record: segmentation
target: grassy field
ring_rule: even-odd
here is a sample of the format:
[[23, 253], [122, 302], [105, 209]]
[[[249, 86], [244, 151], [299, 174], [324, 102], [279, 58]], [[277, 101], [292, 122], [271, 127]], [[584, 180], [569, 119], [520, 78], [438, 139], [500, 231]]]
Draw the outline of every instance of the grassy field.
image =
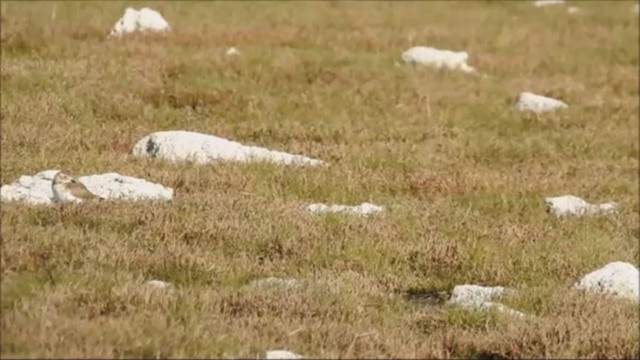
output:
[[[66, 207], [2, 204], [1, 352], [3, 357], [255, 357], [270, 349], [283, 348], [312, 357], [491, 357], [620, 358], [640, 357], [638, 305], [568, 291], [570, 286], [583, 275], [612, 261], [639, 262], [638, 153], [638, 16], [631, 12], [632, 2], [578, 2], [581, 12], [569, 15], [564, 6], [539, 9], [526, 2], [182, 2], [178, 3], [66, 2], [23, 3], [2, 1], [1, 38], [1, 183], [48, 169], [61, 169], [76, 176], [109, 172], [140, 177], [175, 188], [175, 199], [168, 203], [109, 202]], [[332, 164], [325, 168], [226, 163], [210, 165], [176, 164], [129, 157], [135, 141], [153, 131], [182, 129], [212, 134], [245, 143], [322, 159]], [[415, 301], [406, 293], [441, 291], [466, 283], [508, 286], [519, 291], [502, 302], [535, 318], [526, 320]], [[488, 78], [395, 65], [402, 51], [417, 44], [470, 52], [470, 63]], [[161, 12], [175, 31], [165, 36], [135, 35], [116, 41], [105, 37], [126, 6], [149, 6]], [[592, 202], [618, 201], [621, 209], [617, 215], [558, 219], [545, 212], [543, 196], [574, 194]], [[367, 201], [388, 207], [386, 214], [377, 217], [313, 216], [302, 210], [311, 202], [355, 204]], [[513, 110], [513, 99], [522, 90], [560, 98], [571, 106], [563, 111], [538, 117]], [[305, 287], [287, 291], [246, 286], [251, 280], [273, 276], [305, 280]], [[173, 283], [173, 291], [151, 291], [141, 285], [154, 278]], [[236, 45], [242, 56], [228, 59], [223, 52]]]

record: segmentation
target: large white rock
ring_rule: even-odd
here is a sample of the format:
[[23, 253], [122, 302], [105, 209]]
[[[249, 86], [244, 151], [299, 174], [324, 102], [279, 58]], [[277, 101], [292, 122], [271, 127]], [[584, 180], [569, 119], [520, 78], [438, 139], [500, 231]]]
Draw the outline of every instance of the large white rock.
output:
[[113, 27], [110, 33], [110, 36], [120, 36], [124, 34], [139, 31], [166, 31], [170, 30], [170, 26], [160, 13], [147, 7], [138, 10], [131, 8], [126, 8], [124, 15], [119, 19]]
[[271, 350], [266, 352], [265, 357], [267, 359], [300, 359], [303, 357], [302, 356], [286, 350]]
[[617, 206], [616, 202], [611, 202], [600, 204], [591, 204], [576, 196], [570, 195], [562, 195], [564, 196], [552, 197], [546, 197], [545, 201], [548, 211], [558, 216], [569, 215], [575, 215], [579, 216], [584, 215], [590, 215], [600, 213], [606, 214], [614, 212]]
[[448, 301], [449, 304], [463, 307], [468, 309], [479, 310], [483, 310], [494, 309], [500, 312], [506, 313], [513, 316], [522, 317], [526, 316], [525, 314], [510, 308], [502, 304], [491, 301], [501, 296], [505, 295], [508, 290], [501, 286], [493, 287], [487, 287], [476, 285], [467, 285], [469, 284], [455, 286]]
[[599, 293], [608, 294], [627, 299], [638, 301], [640, 300], [640, 274], [637, 268], [632, 264], [624, 262], [612, 262], [600, 269], [594, 271], [584, 276], [583, 278], [573, 285], [573, 288]]
[[459, 70], [468, 73], [473, 73], [477, 71], [467, 64], [468, 56], [468, 52], [458, 52], [447, 50], [442, 50], [430, 47], [418, 46], [409, 49], [402, 53], [402, 58], [405, 63], [419, 64], [439, 69], [444, 68], [451, 70]]
[[[89, 191], [105, 199], [152, 200], [171, 200], [173, 196], [173, 189], [138, 178], [125, 176], [115, 173], [102, 174], [79, 177], [78, 180], [86, 186]], [[52, 179], [60, 170], [46, 170], [31, 176], [24, 175], [12, 184], [3, 185], [0, 189], [0, 202], [8, 202], [19, 201], [31, 204], [53, 204]]]
[[560, 5], [565, 4], [565, 1], [563, 0], [535, 0], [532, 4], [536, 7], [544, 7], [552, 5]]
[[559, 109], [566, 108], [569, 106], [562, 101], [528, 92], [521, 92], [518, 96], [515, 106], [517, 110], [522, 111], [530, 111], [538, 113], [553, 111]]
[[203, 164], [218, 160], [242, 162], [263, 161], [285, 164], [308, 165], [321, 165], [322, 161], [303, 156], [286, 153], [253, 146], [246, 146], [237, 142], [214, 136], [200, 133], [184, 131], [164, 131], [153, 133], [142, 138], [134, 146], [131, 154], [135, 156], [159, 158], [171, 161], [192, 161]]
[[359, 205], [355, 206], [341, 205], [328, 205], [319, 203], [315, 203], [307, 206], [307, 211], [314, 213], [342, 213], [353, 214], [357, 215], [366, 216], [382, 212], [384, 211], [384, 207], [369, 203], [363, 203]]

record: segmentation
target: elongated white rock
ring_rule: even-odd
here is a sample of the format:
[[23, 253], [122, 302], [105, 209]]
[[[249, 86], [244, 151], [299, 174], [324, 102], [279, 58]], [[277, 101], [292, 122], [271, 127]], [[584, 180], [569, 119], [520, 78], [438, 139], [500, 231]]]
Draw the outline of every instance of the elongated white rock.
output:
[[[88, 190], [97, 195], [106, 199], [153, 200], [171, 200], [173, 196], [173, 189], [141, 179], [121, 175], [117, 173], [107, 173], [80, 177], [77, 179], [86, 186]], [[3, 185], [0, 189], [0, 202], [9, 202], [18, 201], [33, 204], [53, 204], [52, 179], [60, 170], [46, 170], [31, 176], [24, 175], [12, 184]]]
[[159, 280], [151, 280], [146, 282], [146, 285], [150, 287], [159, 289], [163, 289], [171, 287], [171, 284], [167, 282]]
[[506, 313], [514, 316], [521, 317], [527, 316], [525, 314], [510, 308], [502, 304], [494, 302], [492, 300], [504, 295], [508, 290], [501, 286], [493, 287], [487, 287], [476, 285], [467, 285], [469, 284], [455, 286], [448, 301], [449, 304], [460, 306], [468, 309], [483, 310], [494, 309], [500, 312]]
[[119, 19], [113, 27], [110, 33], [110, 36], [120, 36], [124, 34], [139, 31], [166, 31], [170, 30], [170, 26], [160, 13], [147, 7], [138, 10], [131, 8], [126, 8], [124, 15]]
[[563, 0], [535, 0], [532, 4], [536, 7], [544, 7], [554, 5], [561, 5], [565, 4], [565, 1]]
[[300, 359], [303, 357], [287, 350], [269, 350], [271, 351], [267, 351], [265, 355], [265, 359]]
[[341, 205], [328, 205], [319, 203], [315, 203], [308, 206], [307, 211], [314, 213], [342, 213], [353, 214], [357, 215], [366, 216], [382, 212], [384, 211], [384, 207], [369, 203], [363, 203], [359, 205], [355, 206]]
[[612, 262], [601, 268], [586, 275], [580, 280], [574, 284], [573, 288], [589, 291], [597, 293], [607, 294], [622, 298], [638, 301], [640, 300], [640, 274], [637, 268], [632, 264], [624, 262]]
[[131, 152], [133, 156], [159, 158], [172, 161], [192, 161], [203, 164], [218, 160], [242, 162], [263, 161], [284, 164], [307, 165], [321, 165], [322, 161], [303, 156], [286, 153], [253, 146], [246, 146], [237, 142], [214, 136], [200, 133], [184, 131], [164, 131], [153, 133], [142, 138], [134, 146]]
[[569, 215], [575, 215], [579, 216], [584, 215], [588, 215], [600, 213], [611, 213], [616, 210], [617, 205], [615, 202], [611, 202], [600, 204], [591, 204], [576, 196], [570, 195], [562, 195], [564, 196], [552, 197], [546, 197], [545, 201], [548, 211], [558, 216]]
[[468, 52], [458, 52], [447, 50], [442, 50], [430, 47], [418, 46], [407, 50], [402, 54], [402, 58], [405, 63], [410, 63], [423, 65], [439, 69], [444, 68], [451, 70], [459, 70], [469, 74], [477, 71], [475, 69], [467, 64], [468, 56]]
[[538, 113], [553, 111], [559, 109], [566, 108], [569, 106], [562, 101], [528, 92], [521, 92], [518, 97], [515, 106], [517, 110], [522, 111], [530, 111]]

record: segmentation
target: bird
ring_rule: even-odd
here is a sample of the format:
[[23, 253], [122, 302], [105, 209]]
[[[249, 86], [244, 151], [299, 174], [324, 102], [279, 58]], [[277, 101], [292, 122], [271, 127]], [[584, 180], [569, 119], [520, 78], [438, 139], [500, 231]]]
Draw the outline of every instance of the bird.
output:
[[78, 203], [87, 200], [103, 200], [105, 199], [90, 192], [86, 187], [86, 186], [76, 179], [62, 172], [58, 172], [54, 177], [52, 183], [52, 188], [54, 196], [54, 200], [59, 203]]

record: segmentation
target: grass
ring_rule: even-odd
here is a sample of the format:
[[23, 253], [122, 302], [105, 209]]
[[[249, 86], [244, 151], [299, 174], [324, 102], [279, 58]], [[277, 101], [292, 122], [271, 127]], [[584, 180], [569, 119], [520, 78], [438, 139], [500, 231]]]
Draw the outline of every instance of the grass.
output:
[[[567, 288], [581, 276], [612, 261], [638, 262], [638, 16], [630, 12], [633, 2], [578, 2], [582, 12], [570, 16], [563, 6], [538, 9], [526, 2], [183, 2], [135, 3], [160, 10], [175, 31], [167, 35], [134, 35], [115, 41], [105, 36], [128, 4], [121, 2], [1, 2], [1, 98], [2, 184], [45, 169], [62, 169], [75, 175], [114, 172], [158, 182], [176, 189], [171, 204], [112, 202], [59, 208], [2, 204], [2, 357], [254, 357], [269, 349], [284, 348], [313, 357], [498, 358], [639, 358], [638, 305], [570, 292]], [[181, 129], [204, 132], [249, 144], [316, 157], [332, 164], [325, 168], [303, 168], [258, 164], [172, 164], [127, 156], [135, 141], [153, 131]], [[536, 317], [528, 321], [415, 302], [402, 294], [413, 291], [442, 292], [462, 283], [509, 286], [519, 290], [504, 303]], [[405, 48], [419, 44], [470, 52], [470, 63], [489, 78], [394, 65]], [[556, 219], [544, 212], [543, 197], [569, 193], [597, 202], [619, 201], [621, 211], [615, 216]], [[358, 203], [367, 201], [387, 206], [387, 214], [367, 219], [308, 215], [300, 209], [309, 202]], [[538, 116], [515, 112], [511, 100], [522, 90], [560, 98], [571, 106], [563, 112]], [[251, 280], [268, 276], [293, 277], [306, 281], [303, 288], [286, 292], [246, 286]], [[153, 278], [173, 282], [173, 291], [149, 291], [140, 285]], [[226, 59], [225, 49], [237, 46], [242, 56]]]

